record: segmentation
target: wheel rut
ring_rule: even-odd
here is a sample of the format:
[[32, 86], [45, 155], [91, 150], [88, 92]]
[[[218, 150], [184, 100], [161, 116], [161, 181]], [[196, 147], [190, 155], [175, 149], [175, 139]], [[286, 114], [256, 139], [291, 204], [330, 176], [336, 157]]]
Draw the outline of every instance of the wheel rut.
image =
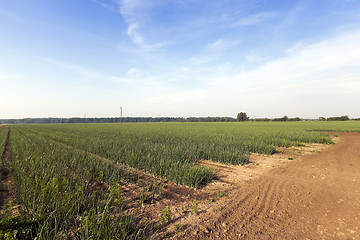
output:
[[257, 178], [244, 182], [235, 181], [228, 192], [226, 199], [204, 213], [191, 223], [186, 230], [174, 235], [171, 239], [341, 239], [360, 239], [360, 176], [360, 134], [350, 133], [338, 133], [340, 141], [331, 147], [319, 153], [304, 156], [277, 167]]

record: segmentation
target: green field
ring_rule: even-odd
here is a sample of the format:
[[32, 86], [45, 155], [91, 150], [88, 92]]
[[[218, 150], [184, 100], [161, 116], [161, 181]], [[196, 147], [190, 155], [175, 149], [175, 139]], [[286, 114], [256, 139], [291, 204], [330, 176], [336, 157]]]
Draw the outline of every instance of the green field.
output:
[[[80, 239], [130, 239], [143, 238], [145, 230], [144, 226], [140, 227], [135, 224], [136, 216], [129, 217], [125, 212], [126, 207], [122, 202], [123, 194], [120, 186], [125, 183], [139, 184], [139, 172], [131, 169], [138, 169], [167, 180], [194, 188], [198, 188], [212, 180], [213, 173], [208, 169], [197, 165], [196, 160], [205, 159], [230, 164], [248, 164], [250, 153], [274, 154], [277, 147], [299, 146], [305, 143], [317, 143], [332, 144], [329, 133], [317, 131], [349, 131], [360, 132], [360, 121], [349, 122], [266, 122], [202, 123], [129, 123], [121, 125], [117, 124], [68, 124], [46, 125], [12, 125], [0, 131], [0, 147], [4, 148], [7, 132], [10, 128], [11, 172], [17, 201], [25, 208], [22, 217], [23, 227], [13, 229], [5, 227], [13, 217], [3, 214], [0, 224], [0, 239], [4, 238], [5, 234], [12, 234], [16, 231], [31, 240], [35, 235], [40, 239], [60, 239], [70, 235]], [[97, 183], [102, 183], [103, 189], [95, 188]]]

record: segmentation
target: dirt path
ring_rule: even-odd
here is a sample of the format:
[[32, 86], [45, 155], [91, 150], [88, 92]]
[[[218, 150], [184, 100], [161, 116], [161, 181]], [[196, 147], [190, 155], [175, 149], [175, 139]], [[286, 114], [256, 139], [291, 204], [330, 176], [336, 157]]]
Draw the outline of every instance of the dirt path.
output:
[[301, 157], [274, 168], [262, 175], [246, 181], [233, 181], [232, 187], [226, 190], [226, 195], [212, 203], [198, 214], [183, 222], [187, 227], [173, 236], [172, 239], [360, 239], [360, 135], [352, 133], [339, 133], [340, 141], [335, 145], [321, 152]]

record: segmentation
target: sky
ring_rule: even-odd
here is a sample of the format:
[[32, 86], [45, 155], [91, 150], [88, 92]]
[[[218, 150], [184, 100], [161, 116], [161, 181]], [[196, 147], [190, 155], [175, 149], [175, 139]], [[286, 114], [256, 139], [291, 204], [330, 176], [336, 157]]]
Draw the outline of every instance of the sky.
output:
[[124, 117], [192, 117], [223, 116], [236, 117], [237, 113], [245, 111], [250, 118], [286, 116], [290, 117], [313, 118], [348, 115], [352, 118], [360, 118], [360, 0], [354, 0], [197, 0], [10, 0], [0, 0], [0, 119], [38, 117], [119, 117], [121, 105]]

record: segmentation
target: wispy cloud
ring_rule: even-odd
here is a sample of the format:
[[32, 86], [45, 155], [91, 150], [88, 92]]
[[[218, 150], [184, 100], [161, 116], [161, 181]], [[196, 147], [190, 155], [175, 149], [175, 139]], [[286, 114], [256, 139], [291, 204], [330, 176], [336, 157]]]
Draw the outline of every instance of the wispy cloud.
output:
[[127, 34], [130, 40], [139, 48], [144, 51], [151, 51], [162, 48], [166, 46], [173, 44], [168, 41], [160, 41], [152, 43], [145, 39], [144, 35], [141, 32], [140, 26], [144, 25], [148, 28], [153, 27], [146, 21], [142, 20], [142, 15], [147, 15], [147, 11], [151, 11], [153, 6], [151, 2], [147, 1], [135, 0], [119, 0], [117, 1], [120, 12], [128, 26], [127, 30]]
[[232, 48], [240, 43], [242, 41], [237, 40], [223, 39], [219, 39], [213, 42], [212, 42], [205, 46], [204, 51], [210, 52], [223, 51], [227, 50], [228, 49]]
[[112, 2], [110, 3], [103, 0], [92, 0], [90, 1], [98, 4], [104, 8], [105, 8], [111, 11], [116, 13], [120, 13], [120, 10], [117, 4]]
[[126, 73], [129, 75], [133, 75], [137, 73], [138, 71], [138, 69], [134, 68], [133, 68], [129, 69], [130, 70]]
[[133, 14], [134, 16], [134, 12], [138, 7], [145, 6], [147, 3], [141, 0], [117, 0], [117, 2], [121, 10], [121, 12], [125, 17], [130, 18], [131, 18]]
[[218, 40], [208, 45], [208, 48], [211, 49], [215, 49], [220, 46], [223, 42], [223, 40], [221, 39]]
[[[233, 72], [235, 68], [226, 63], [208, 71], [196, 72], [188, 68], [178, 73], [182, 79], [191, 76], [194, 81], [202, 82], [202, 87], [180, 91], [170, 94], [162, 94], [160, 98], [152, 98], [153, 103], [162, 101], [177, 104], [181, 103], [189, 107], [198, 108], [200, 114], [206, 114], [205, 109], [212, 111], [208, 106], [214, 106], [218, 112], [236, 112], [237, 110], [233, 103], [237, 102], [236, 107], [242, 106], [244, 110], [262, 112], [263, 116], [275, 117], [282, 114], [297, 115], [301, 111], [304, 117], [310, 117], [316, 114], [346, 114], [346, 112], [341, 113], [339, 106], [343, 103], [348, 111], [355, 111], [357, 107], [356, 102], [360, 101], [358, 94], [360, 90], [360, 30], [343, 33], [312, 44], [298, 45], [284, 57], [265, 62], [253, 70], [249, 70], [238, 73]], [[337, 106], [337, 112], [331, 111], [330, 105]], [[327, 111], [320, 110], [316, 108], [323, 108]], [[346, 99], [351, 98], [351, 103]], [[175, 96], [176, 102], [171, 96]]]
[[285, 29], [290, 27], [294, 27], [294, 23], [298, 20], [301, 15], [308, 7], [305, 1], [299, 1], [296, 6], [291, 9], [290, 11], [286, 12], [280, 23], [276, 26], [274, 32], [280, 34]]
[[145, 47], [146, 46], [142, 36], [137, 32], [138, 24], [134, 23], [131, 23], [128, 28], [127, 33], [130, 38], [132, 41], [132, 42], [141, 47]]
[[268, 20], [277, 16], [277, 13], [273, 12], [261, 12], [263, 13], [259, 13], [248, 16], [240, 19], [233, 23], [233, 26], [246, 26], [257, 25], [262, 23]]
[[[289, 97], [292, 91], [298, 94], [316, 94], [319, 101], [327, 100], [329, 105], [337, 99], [326, 99], [324, 95], [330, 92], [344, 94], [360, 88], [360, 69], [360, 30], [343, 33], [339, 36], [337, 36], [315, 43], [300, 47], [298, 46], [286, 56], [275, 60], [268, 61], [252, 71], [245, 71], [241, 73], [214, 81], [217, 90], [223, 89], [228, 96], [237, 92], [245, 90], [247, 95], [255, 94], [260, 95], [258, 99], [264, 99], [261, 95], [265, 92], [275, 94], [273, 99], [278, 99], [284, 97]], [[348, 87], [353, 85], [353, 89]], [[285, 92], [280, 92], [281, 88]], [[268, 99], [269, 103], [272, 99]], [[304, 98], [304, 102], [308, 101]]]

